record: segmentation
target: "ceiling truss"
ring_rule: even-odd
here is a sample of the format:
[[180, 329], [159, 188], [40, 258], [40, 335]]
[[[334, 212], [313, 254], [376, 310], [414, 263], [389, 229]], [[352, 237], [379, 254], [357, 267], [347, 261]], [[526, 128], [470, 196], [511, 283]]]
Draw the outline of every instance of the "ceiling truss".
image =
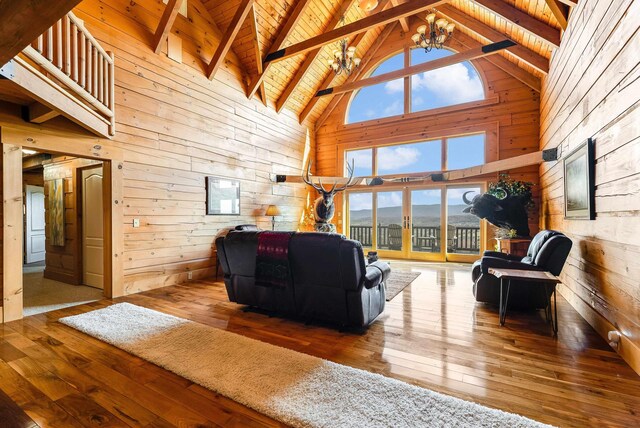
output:
[[[266, 78], [268, 84], [273, 67], [278, 68], [278, 63], [302, 54], [307, 54], [291, 73], [279, 95], [273, 99], [276, 109], [279, 113], [291, 100], [303, 81], [309, 80], [311, 71], [315, 69], [313, 77], [318, 80], [314, 91], [322, 93], [336, 84], [336, 76], [325, 66], [323, 77], [317, 77], [318, 61], [326, 61], [321, 54], [323, 46], [346, 37], [352, 37], [350, 45], [360, 47], [372, 31], [376, 31], [373, 45], [367, 46], [361, 64], [337, 89], [348, 89], [359, 78], [362, 71], [394, 28], [401, 27], [403, 33], [412, 33], [412, 26], [418, 25], [415, 15], [436, 7], [441, 16], [456, 24], [457, 28], [455, 40], [458, 46], [470, 50], [480, 49], [484, 43], [492, 43], [511, 38], [503, 28], [490, 25], [490, 21], [481, 21], [460, 9], [459, 0], [450, 5], [451, 0], [381, 0], [375, 10], [355, 21], [343, 23], [343, 19], [351, 8], [357, 7], [355, 0], [341, 0], [337, 7], [320, 29], [321, 33], [300, 41], [296, 30], [305, 15], [315, 13], [309, 7], [313, 0], [296, 0], [288, 9], [272, 39], [269, 49], [263, 49], [261, 43], [261, 25], [265, 22], [257, 8], [256, 0], [240, 0], [211, 60], [204, 67], [206, 76], [212, 79], [223, 64], [245, 22], [250, 27], [253, 47], [250, 56], [256, 61], [250, 68], [255, 71], [246, 76], [247, 85], [246, 93], [249, 98], [258, 92], [263, 102], [267, 105]], [[561, 29], [566, 29], [568, 17], [572, 7], [578, 3], [574, 0], [531, 0], [544, 2], [555, 24], [551, 25], [503, 0], [465, 0], [474, 7], [505, 21], [552, 48], [560, 45]], [[547, 56], [520, 44], [516, 44], [500, 54], [484, 58], [535, 90], [540, 91], [540, 75], [548, 74], [549, 62]], [[152, 39], [152, 49], [159, 54], [176, 18], [184, 0], [169, 0]], [[307, 120], [318, 104], [319, 97], [308, 95], [307, 101], [298, 108], [300, 122]], [[334, 91], [332, 98], [318, 117], [316, 125], [323, 122], [343, 97], [345, 92]], [[540, 74], [532, 74], [531, 69]], [[294, 33], [298, 36], [292, 41]]]

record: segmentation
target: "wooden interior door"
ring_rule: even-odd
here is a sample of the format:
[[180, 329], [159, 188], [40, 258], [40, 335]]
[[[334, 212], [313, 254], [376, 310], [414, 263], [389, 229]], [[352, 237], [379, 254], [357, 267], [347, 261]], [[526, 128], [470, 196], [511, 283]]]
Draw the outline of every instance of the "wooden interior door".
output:
[[40, 186], [27, 185], [25, 191], [25, 213], [26, 219], [25, 242], [25, 263], [33, 263], [45, 260], [45, 215], [44, 188]]
[[94, 168], [81, 170], [82, 202], [82, 248], [83, 282], [86, 285], [102, 289], [104, 286], [104, 247], [103, 214], [103, 173], [102, 166]]

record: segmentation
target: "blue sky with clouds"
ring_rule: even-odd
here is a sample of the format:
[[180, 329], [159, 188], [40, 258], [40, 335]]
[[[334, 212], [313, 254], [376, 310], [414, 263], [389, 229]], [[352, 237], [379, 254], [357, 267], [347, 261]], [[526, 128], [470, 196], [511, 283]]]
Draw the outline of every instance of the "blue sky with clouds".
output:
[[[463, 62], [446, 67], [422, 73], [412, 76], [411, 111], [420, 111], [458, 104], [483, 99], [484, 91], [481, 79], [472, 65], [468, 62]], [[351, 123], [404, 114], [404, 83], [402, 78], [392, 81], [366, 87], [357, 92], [351, 104], [346, 123]], [[437, 50], [425, 53], [423, 49], [412, 49], [411, 54], [411, 64], [414, 65], [452, 55], [453, 52], [445, 49]], [[382, 62], [370, 76], [375, 76], [403, 68], [404, 60], [402, 51]]]

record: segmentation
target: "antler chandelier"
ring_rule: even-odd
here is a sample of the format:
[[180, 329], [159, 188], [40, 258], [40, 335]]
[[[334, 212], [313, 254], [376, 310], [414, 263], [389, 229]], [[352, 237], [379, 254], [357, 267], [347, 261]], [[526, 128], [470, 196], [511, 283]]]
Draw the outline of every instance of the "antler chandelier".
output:
[[445, 42], [449, 40], [452, 37], [455, 26], [453, 23], [449, 23], [446, 19], [442, 18], [436, 20], [436, 14], [434, 9], [426, 17], [427, 25], [422, 25], [417, 28], [417, 33], [412, 36], [412, 39], [417, 46], [425, 49], [425, 52], [430, 52], [433, 48], [442, 49]]
[[349, 76], [353, 70], [358, 67], [361, 61], [361, 58], [355, 56], [356, 48], [355, 46], [348, 46], [348, 40], [343, 38], [340, 42], [340, 50], [334, 50], [334, 58], [328, 61], [329, 67], [338, 75], [344, 72]]

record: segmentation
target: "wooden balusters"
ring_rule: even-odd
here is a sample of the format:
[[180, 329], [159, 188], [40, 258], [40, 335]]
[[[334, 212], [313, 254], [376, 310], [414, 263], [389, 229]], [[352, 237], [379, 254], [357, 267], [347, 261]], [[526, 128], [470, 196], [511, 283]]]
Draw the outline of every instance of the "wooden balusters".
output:
[[47, 52], [46, 57], [48, 61], [53, 62], [53, 27], [52, 27], [47, 30], [46, 35], [46, 48]]
[[79, 67], [79, 60], [78, 41], [79, 37], [77, 25], [72, 22], [71, 25], [71, 47], [72, 69], [72, 78], [77, 84], [79, 75], [78, 65]]
[[70, 15], [66, 15], [61, 21], [63, 27], [62, 30], [63, 41], [62, 39], [64, 61], [63, 66], [63, 70], [68, 77], [71, 73], [71, 44], [70, 46], [71, 30], [70, 26], [71, 24], [69, 16]]
[[79, 58], [79, 64], [80, 70], [79, 83], [81, 87], [86, 88], [86, 77], [87, 57], [86, 42], [86, 38], [83, 32], [81, 30], [80, 35]]
[[114, 104], [114, 62], [113, 53], [105, 51], [90, 33], [84, 27], [84, 23], [70, 12], [40, 36], [29, 46], [23, 50], [24, 54], [44, 70], [50, 78], [55, 78], [87, 102], [108, 121], [112, 136], [115, 124], [113, 110]]
[[62, 25], [62, 21], [58, 21], [54, 26], [55, 49], [55, 59], [54, 64], [60, 69], [62, 69], [63, 60]]

